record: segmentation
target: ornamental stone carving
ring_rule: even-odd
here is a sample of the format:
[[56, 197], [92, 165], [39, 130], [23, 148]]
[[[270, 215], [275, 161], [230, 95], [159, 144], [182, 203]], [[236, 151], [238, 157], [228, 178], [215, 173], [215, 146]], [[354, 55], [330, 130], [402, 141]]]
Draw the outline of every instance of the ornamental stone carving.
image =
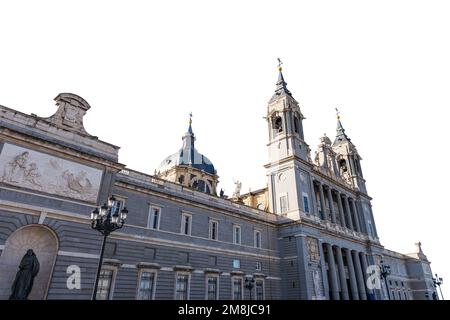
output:
[[15, 186], [77, 199], [90, 202], [96, 202], [102, 174], [101, 170], [93, 168], [70, 161], [61, 159], [56, 157], [10, 144], [5, 144], [0, 155], [0, 182], [4, 184]]
[[319, 262], [320, 260], [318, 243], [317, 239], [309, 237], [307, 237], [307, 244], [309, 259], [312, 262]]

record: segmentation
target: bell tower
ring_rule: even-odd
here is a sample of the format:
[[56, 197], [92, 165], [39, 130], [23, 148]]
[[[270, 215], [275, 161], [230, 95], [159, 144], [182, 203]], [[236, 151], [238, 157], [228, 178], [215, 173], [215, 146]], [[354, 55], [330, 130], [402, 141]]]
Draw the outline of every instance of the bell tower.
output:
[[268, 125], [269, 140], [268, 144], [269, 162], [265, 167], [267, 169], [269, 196], [269, 211], [291, 218], [296, 220], [300, 218], [300, 211], [308, 212], [312, 211], [312, 205], [304, 197], [309, 198], [309, 180], [305, 170], [303, 174], [301, 168], [307, 166], [310, 161], [310, 151], [309, 147], [304, 140], [303, 123], [304, 117], [300, 109], [299, 104], [288, 89], [282, 70], [281, 62], [279, 59], [278, 70], [278, 78], [275, 91], [268, 103], [266, 120]]
[[345, 180], [361, 193], [367, 193], [365, 182], [363, 176], [360, 162], [362, 159], [355, 146], [345, 132], [340, 119], [339, 111], [336, 108], [337, 114], [337, 134], [332, 147], [336, 155], [336, 160], [340, 177]]
[[278, 67], [279, 73], [275, 91], [268, 104], [267, 113], [267, 117], [269, 133], [269, 157], [270, 161], [277, 161], [287, 157], [294, 156], [307, 161], [309, 146], [304, 142], [303, 123], [304, 117], [300, 109], [299, 104], [288, 89], [282, 72], [281, 61]]

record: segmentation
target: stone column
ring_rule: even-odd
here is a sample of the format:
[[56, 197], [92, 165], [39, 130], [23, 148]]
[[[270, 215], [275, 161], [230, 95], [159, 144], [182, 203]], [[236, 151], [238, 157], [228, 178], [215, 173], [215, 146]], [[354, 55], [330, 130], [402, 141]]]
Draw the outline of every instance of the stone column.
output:
[[351, 292], [352, 298], [354, 300], [359, 300], [358, 288], [357, 281], [355, 273], [354, 265], [350, 249], [346, 248], [344, 249], [345, 253], [347, 262], [348, 271], [349, 275]]
[[333, 250], [331, 244], [327, 243], [323, 244], [325, 245], [327, 252], [327, 258], [329, 275], [328, 280], [329, 278], [329, 286], [331, 291], [331, 295], [330, 299], [336, 300], [340, 300], [336, 270], [335, 260], [334, 259]]
[[345, 272], [341, 248], [337, 246], [335, 246], [336, 250], [336, 256], [338, 267], [339, 276], [341, 288], [342, 300], [349, 300], [349, 294], [347, 285]]
[[367, 291], [368, 300], [370, 295], [373, 300], [375, 297], [373, 290], [368, 288], [367, 284], [367, 280], [368, 278], [367, 269], [368, 267], [366, 254], [362, 252], [359, 254], [361, 263], [362, 271], [364, 279], [365, 288], [367, 288], [366, 293]]
[[351, 207], [354, 214], [355, 220], [356, 231], [361, 232], [361, 225], [359, 220], [358, 213], [356, 208], [355, 201], [353, 198], [351, 202]]
[[340, 217], [342, 227], [346, 227], [346, 223], [343, 209], [341, 195], [339, 191], [337, 191], [337, 196], [338, 206]]
[[327, 191], [328, 195], [328, 200], [330, 208], [331, 218], [332, 223], [336, 223], [336, 216], [335, 214], [333, 201], [332, 192], [330, 187], [329, 186]]
[[354, 229], [354, 225], [352, 219], [352, 215], [351, 215], [349, 203], [348, 198], [345, 194], [344, 197], [344, 205], [346, 213], [345, 215], [348, 217], [348, 225], [349, 229]]
[[323, 186], [321, 182], [319, 182], [319, 192], [320, 196], [321, 208], [322, 212], [321, 217], [323, 220], [326, 220], [326, 215], [325, 204], [324, 197]]
[[365, 283], [365, 279], [364, 279], [361, 267], [360, 258], [358, 252], [354, 251], [350, 252], [352, 253], [353, 260], [356, 276], [358, 287], [359, 296], [361, 300], [367, 300], [366, 289]]

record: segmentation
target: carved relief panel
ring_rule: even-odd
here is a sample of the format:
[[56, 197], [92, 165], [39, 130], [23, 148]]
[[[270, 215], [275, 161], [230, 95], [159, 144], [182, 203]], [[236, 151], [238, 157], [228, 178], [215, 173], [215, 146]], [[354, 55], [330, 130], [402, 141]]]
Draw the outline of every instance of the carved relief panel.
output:
[[318, 243], [317, 239], [309, 237], [307, 237], [307, 245], [308, 251], [309, 261], [314, 262], [318, 262], [320, 261], [320, 257]]
[[67, 197], [94, 203], [96, 202], [100, 186], [102, 175], [102, 170], [97, 169], [32, 150], [10, 144], [5, 144], [0, 155], [0, 182], [4, 184], [35, 190]]

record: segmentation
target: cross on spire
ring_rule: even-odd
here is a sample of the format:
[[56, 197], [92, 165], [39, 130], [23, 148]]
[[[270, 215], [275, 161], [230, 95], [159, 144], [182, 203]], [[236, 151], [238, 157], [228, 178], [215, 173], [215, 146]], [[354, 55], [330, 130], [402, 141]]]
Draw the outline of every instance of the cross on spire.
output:
[[193, 135], [192, 126], [191, 127], [192, 123], [192, 119], [193, 115], [191, 111], [189, 114], [189, 122], [188, 133], [192, 135]]
[[282, 70], [281, 66], [283, 63], [280, 58], [276, 58], [278, 59], [278, 71], [280, 71], [280, 73], [283, 69]]
[[336, 112], [336, 116], [339, 121], [340, 119], [340, 112], [337, 107], [335, 108]]

